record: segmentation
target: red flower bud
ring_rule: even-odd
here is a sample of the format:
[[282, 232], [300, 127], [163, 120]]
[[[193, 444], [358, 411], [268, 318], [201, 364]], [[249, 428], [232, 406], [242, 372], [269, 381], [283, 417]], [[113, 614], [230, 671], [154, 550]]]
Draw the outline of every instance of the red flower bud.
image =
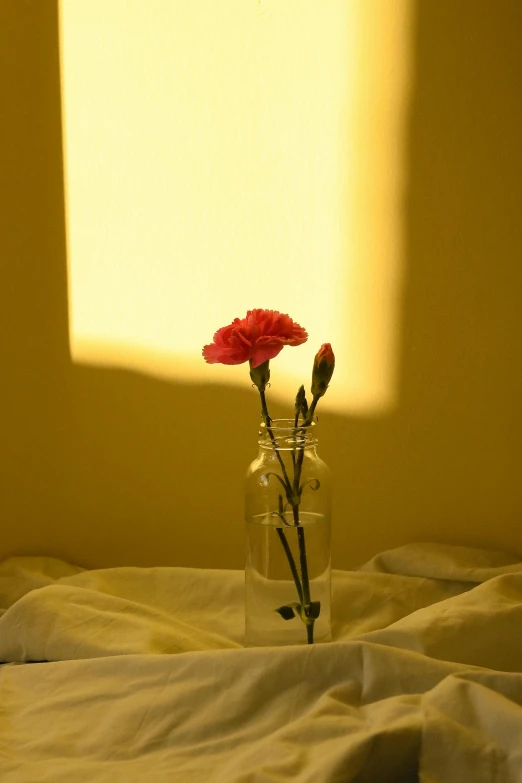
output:
[[335, 357], [332, 349], [330, 343], [324, 343], [315, 356], [312, 377], [312, 383], [311, 392], [314, 397], [320, 397], [324, 395], [327, 389], [334, 371], [335, 363]]

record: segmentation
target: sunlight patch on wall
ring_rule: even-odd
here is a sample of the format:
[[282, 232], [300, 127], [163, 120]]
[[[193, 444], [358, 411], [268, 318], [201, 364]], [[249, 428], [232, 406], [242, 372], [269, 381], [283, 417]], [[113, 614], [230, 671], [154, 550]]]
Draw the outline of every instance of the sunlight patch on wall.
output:
[[309, 331], [310, 341], [297, 349], [286, 349], [273, 362], [272, 395], [285, 399], [309, 378], [313, 357], [322, 342], [332, 342], [337, 358], [336, 375], [323, 407], [370, 414], [390, 407], [396, 401], [402, 254], [401, 211], [405, 114], [408, 94], [410, 0], [304, 3], [300, 0], [147, 0], [61, 0], [62, 82], [67, 206], [70, 342], [73, 361], [101, 366], [123, 367], [174, 380], [246, 384], [248, 369], [205, 365], [200, 352], [216, 330], [255, 306], [287, 312]]

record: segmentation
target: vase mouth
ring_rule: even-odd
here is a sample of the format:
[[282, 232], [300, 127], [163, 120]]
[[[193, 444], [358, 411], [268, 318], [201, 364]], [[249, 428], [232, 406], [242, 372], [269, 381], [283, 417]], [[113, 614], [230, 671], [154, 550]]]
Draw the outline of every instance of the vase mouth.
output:
[[295, 425], [295, 418], [277, 418], [271, 419], [270, 428], [263, 420], [260, 425], [258, 442], [260, 446], [267, 449], [288, 450], [294, 450], [298, 448], [306, 448], [315, 446], [318, 443], [315, 431], [317, 424], [317, 416], [314, 416], [311, 422], [306, 425], [302, 424], [302, 416], [298, 421], [297, 428]]

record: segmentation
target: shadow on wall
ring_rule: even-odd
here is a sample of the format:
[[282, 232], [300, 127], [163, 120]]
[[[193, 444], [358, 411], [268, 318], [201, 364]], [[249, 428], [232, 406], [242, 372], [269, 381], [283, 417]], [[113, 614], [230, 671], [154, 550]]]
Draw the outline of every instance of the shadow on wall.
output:
[[[370, 419], [320, 415], [321, 453], [333, 469], [335, 498], [334, 567], [353, 567], [381, 550], [420, 539], [522, 551], [521, 440], [521, 342], [522, 238], [518, 205], [522, 202], [522, 110], [520, 105], [522, 8], [516, 0], [505, 0], [494, 7], [487, 1], [424, 0], [418, 2], [415, 48], [416, 68], [409, 137], [410, 169], [405, 210], [406, 270], [398, 409], [386, 417]], [[3, 524], [0, 556], [46, 553], [91, 567], [130, 564], [242, 568], [243, 563], [242, 482], [247, 464], [254, 455], [258, 405], [245, 369], [245, 390], [195, 385], [175, 385], [127, 372], [74, 366], [69, 358], [57, 15], [55, 2], [9, 0], [0, 6], [0, 77], [9, 120], [0, 126], [2, 151], [1, 192], [3, 278], [1, 311], [3, 440], [0, 495]]]

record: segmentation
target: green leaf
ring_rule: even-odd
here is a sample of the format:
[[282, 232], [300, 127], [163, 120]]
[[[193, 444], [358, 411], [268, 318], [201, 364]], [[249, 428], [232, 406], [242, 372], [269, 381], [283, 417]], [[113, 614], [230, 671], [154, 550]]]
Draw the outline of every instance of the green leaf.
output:
[[320, 614], [320, 607], [321, 609], [320, 601], [312, 601], [309, 606], [308, 609], [308, 616], [314, 619], [318, 618]]
[[312, 478], [302, 484], [300, 488], [300, 494], [302, 494], [302, 492], [306, 486], [310, 486], [311, 490], [313, 491], [317, 491], [320, 487], [321, 486], [320, 481], [316, 478]]
[[281, 484], [285, 490], [286, 494], [287, 492], [287, 487], [284, 481], [281, 476], [274, 472], [269, 472], [265, 474], [265, 478], [268, 480], [271, 476], [275, 476]]
[[299, 614], [300, 610], [300, 604], [293, 604], [291, 605], [286, 605], [282, 606], [275, 610], [282, 618], [286, 620], [292, 620], [295, 616]]

